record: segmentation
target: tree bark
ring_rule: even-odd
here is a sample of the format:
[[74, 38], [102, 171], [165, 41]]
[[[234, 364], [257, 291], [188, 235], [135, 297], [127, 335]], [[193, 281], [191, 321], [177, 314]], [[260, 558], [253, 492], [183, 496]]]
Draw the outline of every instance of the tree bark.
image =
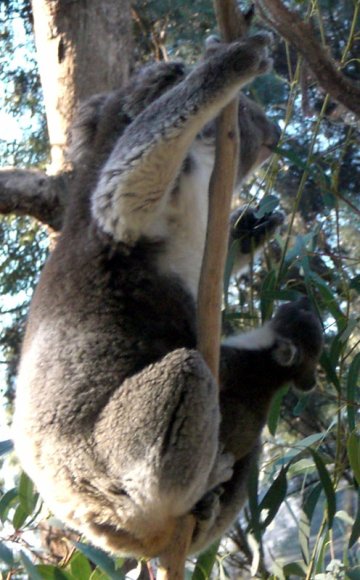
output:
[[43, 223], [50, 226], [53, 230], [58, 231], [62, 228], [64, 212], [68, 201], [69, 185], [71, 178], [71, 173], [61, 173], [55, 176], [49, 176], [43, 172], [31, 169], [27, 170], [10, 168], [0, 171], [0, 213], [4, 214], [27, 215], [31, 216]]
[[[228, 223], [238, 164], [240, 140], [238, 124], [238, 102], [236, 98], [224, 110], [220, 116], [217, 127], [215, 165], [210, 185], [209, 198], [209, 211], [205, 249], [200, 280], [197, 312], [198, 322], [198, 347], [213, 374], [218, 382], [221, 333], [221, 315], [223, 279], [228, 243]], [[191, 541], [196, 521], [191, 513], [179, 519], [175, 533], [166, 550], [160, 557], [160, 565], [157, 580], [182, 580], [184, 576], [185, 560]], [[230, 42], [246, 34], [250, 23], [252, 11], [245, 15], [240, 12], [235, 0], [215, 0], [214, 5], [221, 34], [224, 42]]]
[[32, 0], [35, 36], [39, 68], [44, 97], [51, 150], [51, 172], [55, 173], [63, 169], [66, 163], [65, 151], [69, 127], [78, 103], [96, 93], [112, 90], [121, 86], [128, 78], [132, 54], [131, 17], [129, 0], [79, 0], [75, 2], [70, 0]]

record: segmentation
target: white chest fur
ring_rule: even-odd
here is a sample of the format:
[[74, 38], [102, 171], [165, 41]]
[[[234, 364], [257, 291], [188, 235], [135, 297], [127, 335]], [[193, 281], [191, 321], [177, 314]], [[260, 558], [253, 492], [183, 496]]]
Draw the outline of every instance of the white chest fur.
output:
[[179, 177], [177, 185], [170, 197], [161, 220], [165, 226], [166, 234], [165, 250], [158, 259], [159, 270], [164, 273], [172, 273], [177, 275], [196, 299], [197, 294], [201, 265], [204, 250], [208, 213], [208, 188], [214, 162], [213, 147], [197, 139], [190, 150], [190, 166], [188, 171], [183, 171]]

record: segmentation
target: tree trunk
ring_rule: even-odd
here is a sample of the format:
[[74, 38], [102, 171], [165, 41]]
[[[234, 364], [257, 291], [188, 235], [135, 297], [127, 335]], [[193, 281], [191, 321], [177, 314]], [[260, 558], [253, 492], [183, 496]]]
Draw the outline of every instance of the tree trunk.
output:
[[79, 102], [96, 93], [107, 91], [120, 87], [128, 78], [132, 54], [132, 44], [130, 0], [119, 0], [32, 0], [35, 35], [39, 68], [44, 97], [51, 150], [51, 173], [56, 173], [65, 167], [65, 150], [69, 126], [73, 117], [74, 111]]

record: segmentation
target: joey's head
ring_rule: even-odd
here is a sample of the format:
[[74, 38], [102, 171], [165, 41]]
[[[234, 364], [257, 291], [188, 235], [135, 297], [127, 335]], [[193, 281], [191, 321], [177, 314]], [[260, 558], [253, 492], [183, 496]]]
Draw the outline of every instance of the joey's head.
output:
[[244, 94], [240, 94], [239, 101], [239, 118], [240, 142], [239, 181], [241, 181], [270, 157], [279, 140], [281, 132], [279, 127], [274, 123], [270, 121], [260, 106], [255, 102], [246, 97]]
[[[306, 392], [312, 390], [316, 384], [316, 368], [322, 351], [324, 338], [322, 326], [317, 315], [313, 310], [310, 302], [306, 296], [299, 300], [282, 305], [277, 312], [271, 323], [272, 328], [278, 336], [285, 340], [291, 348], [287, 349], [290, 356], [289, 361], [280, 363], [289, 368], [289, 377], [292, 381], [295, 389], [302, 392]], [[278, 355], [282, 356], [280, 347]]]

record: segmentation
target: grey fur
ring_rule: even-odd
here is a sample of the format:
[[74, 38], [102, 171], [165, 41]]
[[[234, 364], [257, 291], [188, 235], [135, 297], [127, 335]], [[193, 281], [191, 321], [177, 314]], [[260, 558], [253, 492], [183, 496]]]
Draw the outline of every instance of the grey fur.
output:
[[[268, 69], [268, 35], [261, 34], [219, 49], [187, 76], [179, 65], [161, 65], [167, 80], [158, 68], [149, 69], [124, 91], [94, 98], [83, 108], [75, 124], [74, 162], [78, 175], [60, 239], [44, 269], [32, 303], [21, 360], [14, 424], [15, 446], [23, 466], [56, 516], [83, 533], [94, 543], [112, 552], [142, 556], [157, 556], [167, 546], [178, 517], [193, 510], [198, 521], [190, 551], [203, 549], [230, 525], [244, 501], [247, 473], [257, 456], [258, 442], [272, 395], [285, 381], [294, 379], [300, 388], [309, 388], [322, 343], [321, 327], [305, 303], [284, 306], [271, 323], [222, 347], [220, 409], [215, 384], [200, 354], [196, 350], [196, 293], [204, 243], [207, 208], [207, 185], [213, 160], [213, 132], [209, 124], [247, 81]], [[239, 180], [262, 159], [261, 148], [268, 150], [277, 142], [277, 132], [259, 109], [248, 103], [239, 115], [242, 143]], [[297, 351], [293, 364], [282, 366], [284, 343], [292, 342]], [[313, 337], [311, 353], [305, 348], [309, 335]], [[132, 109], [131, 89], [135, 97]]]

